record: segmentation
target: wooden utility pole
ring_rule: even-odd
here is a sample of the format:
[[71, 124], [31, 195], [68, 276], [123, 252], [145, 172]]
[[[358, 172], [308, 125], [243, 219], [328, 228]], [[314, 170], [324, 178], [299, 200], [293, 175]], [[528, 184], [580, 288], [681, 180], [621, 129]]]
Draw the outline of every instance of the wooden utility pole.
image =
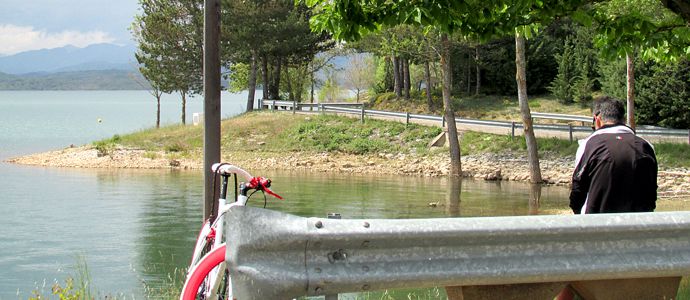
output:
[[220, 0], [205, 0], [204, 5], [204, 75], [203, 79], [204, 89], [204, 191], [203, 220], [207, 220], [212, 213], [212, 207], [216, 197], [216, 192], [213, 188], [213, 174], [211, 168], [212, 164], [220, 161], [220, 96], [221, 92], [220, 77], [220, 38]]

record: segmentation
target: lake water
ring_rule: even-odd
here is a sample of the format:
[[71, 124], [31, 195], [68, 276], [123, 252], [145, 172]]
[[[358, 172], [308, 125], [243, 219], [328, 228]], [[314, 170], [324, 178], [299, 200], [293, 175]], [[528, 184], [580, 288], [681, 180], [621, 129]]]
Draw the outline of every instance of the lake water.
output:
[[[94, 289], [102, 296], [108, 294], [130, 299], [156, 298], [157, 291], [169, 281], [167, 276], [175, 276], [175, 270], [186, 267], [201, 218], [202, 175], [200, 171], [80, 169], [21, 166], [0, 162], [0, 179], [0, 299], [27, 299], [34, 289], [49, 295], [51, 284], [77, 272], [74, 267], [78, 260], [84, 260], [90, 272]], [[361, 176], [315, 173], [266, 172], [257, 174], [273, 178], [273, 189], [287, 199], [283, 201], [269, 199], [268, 208], [304, 216], [323, 216], [331, 212], [340, 212], [344, 218], [391, 218], [452, 217], [535, 214], [545, 210], [567, 207], [568, 190], [562, 187], [545, 187], [536, 192], [526, 184], [507, 182], [500, 183], [466, 180], [459, 185], [446, 179], [403, 176]], [[94, 140], [155, 126], [155, 100], [144, 91], [68, 91], [20, 92], [0, 92], [0, 160], [23, 154], [88, 143]], [[179, 123], [180, 101], [177, 95], [167, 95], [162, 102], [162, 122], [166, 124]], [[241, 113], [247, 94], [225, 94], [221, 97], [223, 117]], [[188, 125], [193, 112], [203, 112], [201, 98], [188, 100]], [[263, 205], [263, 198], [251, 199], [255, 205]], [[251, 172], [252, 166], [243, 166]], [[539, 194], [539, 203], [533, 200]]]

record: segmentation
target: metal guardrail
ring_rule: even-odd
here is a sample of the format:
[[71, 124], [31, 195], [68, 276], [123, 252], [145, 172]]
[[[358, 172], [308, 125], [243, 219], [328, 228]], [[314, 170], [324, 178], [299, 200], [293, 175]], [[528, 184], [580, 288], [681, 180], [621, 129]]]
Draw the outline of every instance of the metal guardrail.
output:
[[[290, 101], [261, 100], [261, 107], [267, 106], [274, 110], [281, 107], [287, 110], [301, 110], [304, 108], [314, 108], [321, 112], [333, 112], [359, 115], [363, 123], [366, 116], [382, 116], [389, 117], [404, 118], [407, 125], [415, 119], [441, 122], [441, 126], [445, 126], [445, 119], [440, 116], [427, 115], [364, 109], [363, 105], [359, 103], [321, 103], [317, 104], [301, 103]], [[522, 122], [502, 121], [492, 121], [461, 118], [455, 118], [457, 124], [477, 125], [504, 128], [511, 128], [511, 137], [515, 137], [515, 130], [524, 128]], [[690, 129], [645, 128], [641, 126], [635, 131], [640, 135], [670, 137], [688, 137], [688, 143], [690, 143]], [[538, 130], [547, 130], [563, 132], [568, 132], [571, 143], [574, 139], [574, 133], [579, 132], [591, 132], [591, 126], [579, 126], [560, 124], [534, 124], [533, 127]], [[532, 112], [531, 114], [533, 118], [538, 118], [582, 122], [583, 124], [591, 122], [591, 118], [582, 116], [573, 115]]]
[[531, 112], [532, 119], [533, 118], [537, 118], [557, 120], [568, 121], [575, 121], [582, 122], [584, 127], [584, 123], [591, 123], [593, 118], [589, 117], [576, 115], [559, 114], [553, 113], [549, 113]]
[[226, 258], [233, 281], [233, 295], [239, 299], [290, 299], [304, 295], [333, 295], [339, 293], [413, 287], [489, 285], [682, 276], [690, 274], [690, 212], [501, 217], [416, 219], [350, 219], [306, 218], [253, 207], [233, 207], [226, 216], [228, 244]]

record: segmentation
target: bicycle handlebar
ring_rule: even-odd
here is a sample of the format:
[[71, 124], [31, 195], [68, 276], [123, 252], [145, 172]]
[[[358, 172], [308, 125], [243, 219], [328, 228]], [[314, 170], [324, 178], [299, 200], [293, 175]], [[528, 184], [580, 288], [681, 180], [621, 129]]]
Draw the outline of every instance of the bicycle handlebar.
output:
[[277, 194], [273, 192], [270, 188], [271, 184], [271, 180], [263, 177], [255, 177], [251, 176], [248, 172], [236, 166], [228, 164], [216, 163], [212, 165], [212, 171], [222, 175], [238, 174], [245, 178], [247, 182], [241, 193], [246, 196], [246, 192], [251, 189], [256, 190], [260, 190], [265, 192], [274, 197], [282, 200], [283, 198]]
[[212, 165], [212, 171], [222, 175], [238, 174], [245, 178], [245, 180], [250, 181], [251, 181], [253, 177], [246, 171], [236, 166], [228, 164], [218, 163], [216, 163]]

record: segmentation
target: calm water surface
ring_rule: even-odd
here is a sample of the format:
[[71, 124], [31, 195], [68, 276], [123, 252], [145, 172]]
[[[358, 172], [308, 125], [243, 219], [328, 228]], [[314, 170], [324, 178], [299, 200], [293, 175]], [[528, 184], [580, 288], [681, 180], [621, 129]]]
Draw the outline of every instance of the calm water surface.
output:
[[[74, 266], [80, 256], [86, 261], [92, 278], [92, 285], [99, 293], [137, 299], [149, 297], [145, 287], [159, 288], [175, 270], [186, 267], [201, 218], [202, 175], [200, 171], [139, 170], [90, 170], [20, 166], [0, 162], [0, 227], [3, 233], [0, 237], [0, 299], [27, 299], [33, 289], [49, 294], [51, 284], [75, 273]], [[459, 216], [524, 215], [567, 206], [567, 190], [561, 187], [546, 187], [533, 192], [529, 185], [516, 183], [493, 183], [465, 180], [459, 185], [444, 178], [426, 178], [403, 176], [352, 176], [316, 173], [266, 172], [243, 166], [254, 174], [272, 177], [274, 190], [286, 198], [282, 201], [269, 198], [268, 208], [304, 216], [324, 216], [330, 212], [339, 212], [345, 218], [410, 218]], [[155, 121], [155, 103], [147, 93], [142, 91], [108, 92], [0, 92], [0, 158], [88, 142], [148, 127]], [[223, 94], [223, 116], [240, 113], [246, 95]], [[179, 99], [170, 95], [163, 104], [163, 119], [165, 123], [179, 122]], [[201, 110], [201, 100], [192, 100], [187, 114]], [[249, 204], [263, 206], [263, 198], [255, 196]], [[538, 193], [539, 203], [533, 200]]]

